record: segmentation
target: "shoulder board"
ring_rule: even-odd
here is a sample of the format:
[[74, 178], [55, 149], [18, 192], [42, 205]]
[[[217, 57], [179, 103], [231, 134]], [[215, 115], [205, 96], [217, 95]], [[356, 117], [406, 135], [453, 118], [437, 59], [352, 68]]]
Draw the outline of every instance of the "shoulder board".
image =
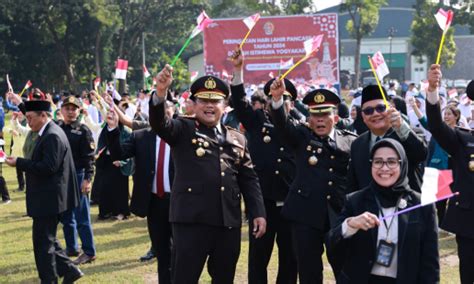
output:
[[342, 134], [348, 136], [346, 135], [357, 137], [359, 136], [355, 133], [344, 129], [338, 129]]
[[197, 118], [195, 116], [191, 115], [179, 115], [178, 118], [192, 119], [194, 120]]
[[455, 129], [466, 132], [474, 133], [474, 130], [472, 129], [462, 127], [456, 126]]

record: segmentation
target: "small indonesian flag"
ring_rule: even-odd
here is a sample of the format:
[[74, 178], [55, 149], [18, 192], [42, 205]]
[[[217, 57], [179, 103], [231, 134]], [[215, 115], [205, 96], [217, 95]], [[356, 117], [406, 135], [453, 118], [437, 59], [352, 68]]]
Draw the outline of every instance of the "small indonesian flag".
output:
[[258, 13], [255, 14], [244, 19], [243, 20], [244, 24], [248, 27], [249, 31], [250, 29], [251, 31], [256, 24], [260, 18], [260, 14]]
[[223, 68], [222, 74], [222, 78], [229, 78], [229, 76], [228, 72], [224, 69]]
[[32, 82], [29, 80], [28, 80], [24, 87], [25, 90], [29, 89], [32, 85]]
[[199, 73], [198, 71], [191, 71], [190, 80], [192, 82], [198, 77]]
[[445, 32], [448, 30], [452, 22], [454, 14], [452, 10], [445, 11], [441, 7], [435, 15], [436, 20], [441, 29]]
[[316, 36], [305, 41], [304, 43], [304, 47], [306, 54], [306, 56], [310, 56], [310, 55], [318, 50], [322, 42], [324, 35], [322, 34], [317, 36]]
[[274, 74], [272, 70], [269, 74], [269, 77], [273, 79], [274, 78]]
[[212, 21], [208, 16], [205, 11], [201, 11], [203, 12], [198, 16], [197, 21], [197, 25], [192, 32], [191, 36], [189, 37], [193, 38], [205, 29]]
[[389, 70], [387, 65], [381, 52], [379, 51], [377, 52], [376, 52], [370, 60], [372, 60], [372, 64], [374, 68], [376, 73], [379, 80], [382, 81], [385, 76], [389, 74]]
[[144, 65], [142, 65], [143, 73], [144, 73], [144, 77], [147, 78], [151, 76], [146, 66]]
[[293, 58], [288, 59], [290, 60], [284, 61], [282, 58], [280, 61], [280, 68], [281, 70], [285, 69], [289, 69], [290, 67], [294, 65]]
[[6, 78], [8, 90], [8, 92], [12, 92], [13, 94], [13, 88], [9, 79], [9, 75], [7, 73]]
[[98, 87], [99, 87], [101, 82], [101, 78], [100, 77], [96, 77], [96, 79], [94, 81], [94, 90], [98, 91]]
[[6, 153], [2, 150], [0, 150], [0, 161], [1, 163], [5, 162], [6, 157]]
[[453, 88], [454, 89], [450, 89], [448, 92], [448, 98], [453, 99], [451, 98], [455, 98], [459, 95], [458, 94], [457, 90]]
[[116, 65], [115, 78], [120, 79], [126, 79], [127, 70], [128, 66], [128, 60], [118, 59], [116, 63]]
[[435, 168], [425, 167], [422, 186], [421, 191], [421, 204], [424, 205], [436, 202], [440, 200], [446, 199], [451, 197], [454, 195], [450, 189], [450, 185], [453, 181], [452, 172], [451, 170], [439, 170]]

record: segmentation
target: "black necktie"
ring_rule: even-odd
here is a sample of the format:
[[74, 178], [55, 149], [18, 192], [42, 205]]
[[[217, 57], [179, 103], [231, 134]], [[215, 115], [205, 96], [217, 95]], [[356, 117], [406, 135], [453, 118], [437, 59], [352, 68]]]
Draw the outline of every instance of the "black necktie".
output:
[[377, 136], [375, 140], [375, 144], [376, 143], [382, 139], [380, 136]]
[[214, 131], [215, 137], [219, 144], [221, 144], [225, 141], [224, 140], [223, 136], [222, 136], [217, 128], [218, 127], [214, 127]]

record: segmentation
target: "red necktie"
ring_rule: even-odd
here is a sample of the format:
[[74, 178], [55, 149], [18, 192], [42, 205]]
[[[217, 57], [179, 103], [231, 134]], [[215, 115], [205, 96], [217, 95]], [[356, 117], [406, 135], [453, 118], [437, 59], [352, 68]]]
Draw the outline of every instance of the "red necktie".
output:
[[165, 152], [165, 148], [166, 144], [163, 139], [160, 139], [158, 155], [157, 160], [158, 158], [157, 165], [157, 173], [156, 182], [157, 194], [159, 198], [163, 198], [165, 193], [164, 190], [164, 168]]

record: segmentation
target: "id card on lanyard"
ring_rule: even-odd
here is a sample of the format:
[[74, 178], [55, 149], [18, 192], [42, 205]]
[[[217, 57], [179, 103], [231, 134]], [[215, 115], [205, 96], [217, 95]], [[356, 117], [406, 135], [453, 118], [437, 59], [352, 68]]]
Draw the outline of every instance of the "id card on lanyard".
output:
[[[386, 229], [386, 234], [385, 239], [381, 239], [378, 244], [376, 252], [376, 263], [382, 266], [386, 267], [390, 267], [393, 259], [396, 248], [396, 243], [392, 242], [389, 237], [390, 230], [394, 221], [397, 216], [391, 218], [389, 225], [383, 218], [383, 224]], [[382, 207], [377, 197], [375, 197], [379, 210], [381, 216], [384, 217]], [[400, 197], [397, 202], [394, 213], [398, 212], [398, 208], [400, 201], [402, 198]]]

